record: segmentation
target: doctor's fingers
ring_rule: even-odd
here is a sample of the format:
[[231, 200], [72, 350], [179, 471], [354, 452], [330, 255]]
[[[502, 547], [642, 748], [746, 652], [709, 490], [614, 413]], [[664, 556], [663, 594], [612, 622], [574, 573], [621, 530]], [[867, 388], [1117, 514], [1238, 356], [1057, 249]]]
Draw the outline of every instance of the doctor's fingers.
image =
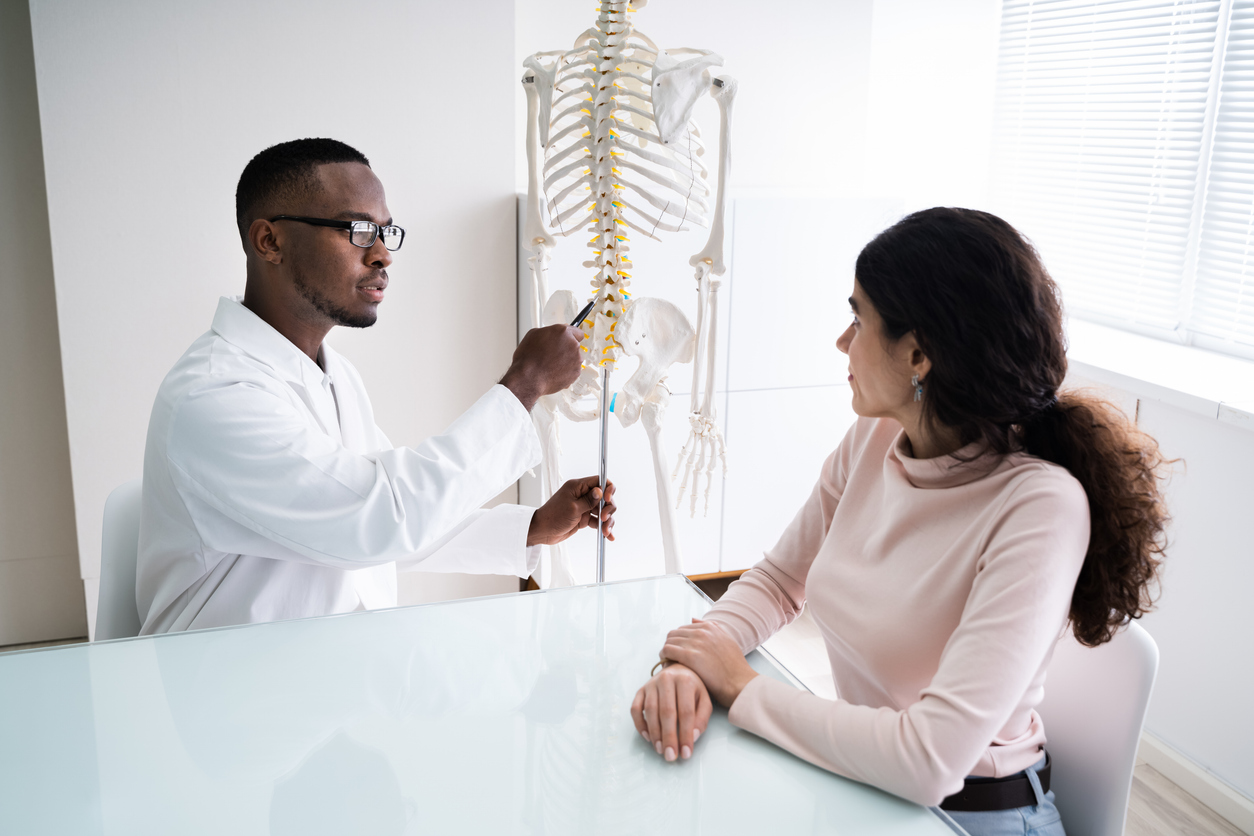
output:
[[[595, 508], [599, 503], [601, 498], [600, 478], [598, 474], [570, 480], [563, 485], [563, 489], [569, 490], [573, 496], [585, 503], [587, 509]], [[612, 500], [615, 490], [614, 483], [607, 479], [605, 493], [607, 501]]]
[[[596, 512], [594, 511], [584, 515], [579, 525], [580, 529], [584, 527], [595, 529], [597, 528]], [[612, 541], [616, 539], [613, 533], [614, 519], [611, 517], [601, 523], [601, 528], [606, 538]]]
[[586, 525], [589, 527], [594, 527], [598, 518], [602, 521], [610, 521], [617, 510], [616, 504], [612, 501], [608, 501], [602, 506], [598, 503], [594, 503], [592, 508], [588, 510], [584, 516], [584, 522], [580, 525]]

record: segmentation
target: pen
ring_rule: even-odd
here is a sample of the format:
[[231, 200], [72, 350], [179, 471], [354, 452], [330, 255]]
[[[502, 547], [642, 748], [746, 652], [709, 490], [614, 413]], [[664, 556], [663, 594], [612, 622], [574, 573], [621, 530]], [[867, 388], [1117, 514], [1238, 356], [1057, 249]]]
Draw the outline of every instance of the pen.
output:
[[579, 327], [580, 323], [583, 321], [592, 309], [598, 299], [595, 295], [594, 297], [576, 317], [570, 324], [571, 327]]

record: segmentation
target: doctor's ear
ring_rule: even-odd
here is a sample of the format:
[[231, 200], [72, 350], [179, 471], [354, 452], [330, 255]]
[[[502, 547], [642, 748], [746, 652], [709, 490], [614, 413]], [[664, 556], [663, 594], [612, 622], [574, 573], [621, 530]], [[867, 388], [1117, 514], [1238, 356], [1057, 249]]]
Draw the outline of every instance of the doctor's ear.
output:
[[248, 252], [268, 262], [276, 265], [282, 263], [282, 254], [276, 227], [268, 221], [263, 219], [256, 219], [250, 225], [248, 235]]

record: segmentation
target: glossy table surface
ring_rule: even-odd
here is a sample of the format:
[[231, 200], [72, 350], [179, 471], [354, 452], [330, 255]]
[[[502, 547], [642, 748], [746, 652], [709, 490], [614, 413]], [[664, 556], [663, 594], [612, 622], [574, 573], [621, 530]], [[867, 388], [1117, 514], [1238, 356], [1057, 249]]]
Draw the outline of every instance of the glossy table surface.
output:
[[[669, 629], [705, 612], [710, 603], [680, 575], [660, 578], [268, 624], [0, 654], [0, 834], [382, 834], [437, 833], [528, 834], [951, 834], [951, 829], [929, 810], [820, 770], [729, 724], [719, 709], [689, 762], [664, 763], [633, 728], [628, 709]], [[768, 657], [757, 651], [749, 658], [761, 673], [797, 684]]]

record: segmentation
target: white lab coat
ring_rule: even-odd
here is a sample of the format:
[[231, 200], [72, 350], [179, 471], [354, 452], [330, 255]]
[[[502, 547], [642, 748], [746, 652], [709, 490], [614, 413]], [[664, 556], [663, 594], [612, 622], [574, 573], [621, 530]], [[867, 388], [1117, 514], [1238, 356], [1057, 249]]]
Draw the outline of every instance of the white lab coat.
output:
[[371, 406], [356, 368], [324, 343], [321, 367], [236, 299], [222, 298], [210, 331], [195, 341], [162, 382], [151, 414], [145, 455], [136, 593], [143, 634], [293, 618], [396, 606], [396, 568], [528, 576], [534, 571], [541, 549], [525, 547], [533, 507], [510, 505], [480, 508], [540, 461], [541, 451], [529, 415], [511, 391], [497, 384], [443, 433], [413, 448], [394, 448], [375, 423]]

